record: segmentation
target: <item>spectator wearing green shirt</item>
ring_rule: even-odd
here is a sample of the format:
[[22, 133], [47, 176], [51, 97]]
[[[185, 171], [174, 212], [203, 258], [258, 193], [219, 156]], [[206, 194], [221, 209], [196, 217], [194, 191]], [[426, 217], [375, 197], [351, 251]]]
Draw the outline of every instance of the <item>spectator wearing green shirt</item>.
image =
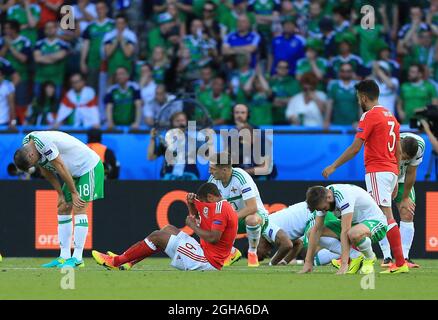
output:
[[330, 124], [339, 125], [354, 125], [359, 120], [360, 108], [357, 101], [355, 85], [357, 82], [354, 78], [354, 73], [352, 65], [348, 63], [344, 63], [340, 65], [339, 75], [339, 79], [333, 79], [328, 83], [327, 92], [328, 99], [327, 104], [327, 110], [324, 123], [324, 128], [328, 128]]
[[409, 42], [405, 42], [406, 54], [403, 60], [403, 69], [407, 69], [409, 65], [413, 64], [413, 63], [427, 66], [428, 68], [432, 68], [434, 61], [436, 51], [436, 47], [434, 41], [432, 31], [428, 26], [428, 28], [419, 32], [417, 36], [417, 43]]
[[254, 13], [248, 10], [248, 4], [249, 6], [248, 0], [233, 0], [233, 8], [225, 17], [221, 22], [222, 26], [223, 26], [222, 31], [222, 39], [224, 39], [227, 33], [230, 33], [237, 30], [238, 26], [238, 22], [239, 16], [243, 15], [246, 16], [250, 24], [251, 28], [256, 25], [256, 17]]
[[169, 36], [172, 32], [172, 30], [176, 27], [176, 23], [173, 18], [167, 11], [158, 15], [156, 19], [157, 21], [157, 26], [151, 28], [151, 30], [147, 33], [146, 38], [148, 55], [152, 55], [154, 48], [158, 46], [163, 47], [167, 49], [171, 47], [171, 43], [169, 40]]
[[4, 29], [4, 36], [0, 44], [0, 55], [8, 60], [17, 72], [19, 77], [11, 79], [14, 83], [15, 87], [15, 101], [17, 116], [22, 124], [24, 120], [26, 110], [31, 100], [31, 96], [29, 93], [29, 63], [31, 59], [32, 53], [31, 45], [29, 40], [19, 34], [20, 27], [18, 22], [14, 20], [5, 22]]
[[276, 124], [287, 124], [287, 121], [285, 117], [285, 109], [291, 97], [300, 92], [300, 86], [297, 80], [293, 77], [288, 74], [289, 66], [288, 62], [284, 60], [280, 60], [276, 67], [276, 72], [270, 80], [269, 85], [272, 91], [272, 95], [273, 101], [272, 100], [273, 111], [272, 109], [273, 123]]
[[268, 82], [263, 75], [259, 66], [257, 66], [255, 75], [251, 76], [244, 86], [244, 90], [247, 97], [251, 115], [251, 123], [256, 126], [267, 125], [273, 125], [272, 108], [272, 92]]
[[101, 55], [101, 50], [103, 39], [106, 34], [114, 29], [114, 20], [108, 17], [108, 7], [105, 1], [101, 0], [96, 3], [97, 20], [89, 24], [82, 34], [83, 41], [81, 50], [80, 67], [82, 73], [86, 76], [87, 84], [97, 90], [99, 82], [99, 76], [101, 69], [102, 60]]
[[213, 76], [214, 76], [213, 71], [210, 65], [205, 65], [207, 66], [202, 67], [200, 74], [200, 78], [194, 85], [194, 90], [197, 97], [204, 92], [212, 90], [211, 89], [212, 82]]
[[398, 116], [401, 122], [408, 123], [414, 114], [415, 110], [423, 108], [430, 104], [438, 105], [438, 95], [436, 89], [432, 83], [427, 80], [424, 80], [425, 71], [423, 65], [414, 64], [409, 67], [408, 76], [408, 82], [406, 82], [401, 85], [400, 96], [397, 105]]
[[115, 82], [113, 78], [117, 69], [120, 68], [125, 68], [130, 75], [134, 66], [134, 61], [137, 45], [137, 36], [128, 27], [127, 21], [124, 15], [118, 14], [115, 20], [115, 29], [105, 34], [103, 39], [104, 51], [108, 66], [107, 72], [111, 83]]
[[249, 54], [240, 54], [236, 56], [237, 69], [232, 71], [232, 73], [230, 81], [230, 85], [233, 99], [238, 103], [247, 103], [247, 98], [243, 89], [245, 84], [254, 74], [254, 70], [250, 68], [251, 59]]
[[56, 98], [59, 99], [65, 75], [65, 65], [67, 56], [69, 52], [69, 48], [68, 44], [57, 37], [57, 22], [51, 21], [46, 23], [45, 28], [45, 33], [46, 37], [37, 42], [33, 53], [33, 57], [36, 64], [36, 69], [34, 81], [34, 96], [38, 96], [41, 88], [41, 84], [47, 81], [53, 81], [56, 86]]
[[323, 18], [324, 14], [322, 10], [321, 3], [317, 1], [315, 1], [310, 4], [309, 9], [309, 16], [307, 22], [307, 32], [308, 36], [314, 38], [318, 38], [322, 36], [321, 29], [320, 31], [319, 24], [320, 20]]
[[345, 63], [349, 63], [351, 64], [356, 75], [360, 76], [364, 76], [366, 72], [366, 69], [364, 65], [361, 57], [352, 53], [353, 38], [347, 37], [340, 37], [339, 44], [338, 43], [339, 54], [334, 57], [330, 60], [330, 78], [339, 78], [339, 71], [341, 64]]
[[323, 51], [323, 44], [321, 40], [315, 38], [311, 38], [306, 42], [306, 46], [305, 57], [300, 59], [297, 62], [296, 77], [299, 81], [303, 74], [310, 72], [314, 73], [319, 81], [323, 80], [327, 72], [328, 66], [328, 61], [324, 58], [319, 56], [319, 52]]
[[16, 20], [20, 25], [20, 34], [27, 38], [31, 41], [32, 46], [36, 44], [37, 38], [37, 25], [40, 18], [40, 8], [38, 4], [31, 3], [30, 0], [17, 0], [16, 4], [10, 7], [7, 12], [7, 20]]
[[169, 61], [166, 52], [163, 47], [155, 47], [153, 51], [151, 62], [150, 62], [152, 66], [153, 70], [153, 77], [154, 81], [158, 84], [162, 84], [165, 83], [166, 79], [166, 74], [169, 68]]
[[107, 121], [108, 129], [111, 130], [118, 125], [129, 126], [133, 129], [138, 129], [141, 121], [142, 107], [142, 103], [140, 89], [137, 83], [129, 81], [129, 75], [128, 70], [122, 67], [118, 67], [115, 74], [116, 83], [109, 89], [104, 101], [106, 105]]
[[232, 102], [230, 97], [225, 91], [225, 82], [223, 78], [218, 76], [213, 79], [212, 83], [212, 87], [210, 91], [206, 91], [201, 94], [198, 99], [201, 104], [208, 110], [209, 114], [215, 125], [219, 125], [227, 123], [231, 120], [232, 106]]

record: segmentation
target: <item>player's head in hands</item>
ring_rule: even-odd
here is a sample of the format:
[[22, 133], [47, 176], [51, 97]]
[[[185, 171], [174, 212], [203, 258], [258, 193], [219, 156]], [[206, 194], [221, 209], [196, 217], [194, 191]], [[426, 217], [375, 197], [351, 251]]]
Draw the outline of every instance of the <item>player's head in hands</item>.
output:
[[14, 155], [14, 162], [17, 168], [23, 172], [27, 172], [31, 167], [35, 166], [40, 159], [41, 155], [38, 152], [33, 143], [28, 143], [22, 147], [17, 150]]
[[335, 202], [333, 193], [328, 189], [322, 186], [313, 186], [308, 189], [306, 193], [306, 200], [309, 210], [313, 212], [314, 210], [321, 211], [333, 211], [335, 207]]
[[208, 202], [212, 203], [214, 202], [218, 202], [223, 199], [219, 190], [215, 184], [211, 183], [203, 183], [198, 189], [196, 193], [198, 200], [199, 200], [203, 202]]
[[377, 83], [373, 80], [363, 80], [356, 84], [355, 86], [358, 102], [358, 103], [364, 112], [369, 110], [378, 104], [378, 100], [380, 92]]

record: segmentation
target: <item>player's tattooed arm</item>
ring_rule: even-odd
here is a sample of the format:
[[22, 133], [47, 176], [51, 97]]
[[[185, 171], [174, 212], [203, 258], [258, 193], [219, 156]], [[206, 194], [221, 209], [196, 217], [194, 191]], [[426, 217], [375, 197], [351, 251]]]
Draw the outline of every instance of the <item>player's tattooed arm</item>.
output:
[[353, 213], [346, 213], [348, 214], [343, 214], [341, 220], [341, 228], [342, 226], [340, 238], [342, 251], [341, 252], [341, 264], [340, 268], [337, 273], [338, 274], [345, 274], [348, 270], [349, 264], [348, 266], [350, 247], [350, 241], [348, 236], [348, 232], [349, 232], [351, 228], [352, 220]]
[[320, 241], [321, 236], [324, 228], [324, 222], [325, 216], [317, 216], [315, 220], [315, 226], [310, 229], [309, 234], [309, 238], [308, 247], [306, 255], [305, 262], [302, 269], [299, 273], [307, 273], [312, 272], [315, 253]]

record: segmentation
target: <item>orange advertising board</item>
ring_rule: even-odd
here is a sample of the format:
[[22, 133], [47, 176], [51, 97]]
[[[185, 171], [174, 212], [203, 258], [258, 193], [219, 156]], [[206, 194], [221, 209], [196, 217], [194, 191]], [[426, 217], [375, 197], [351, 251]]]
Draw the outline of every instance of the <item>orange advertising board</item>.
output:
[[438, 192], [426, 192], [426, 251], [431, 252], [438, 252]]
[[[58, 227], [57, 218], [57, 208], [58, 196], [56, 191], [52, 190], [36, 190], [35, 195], [35, 249], [59, 249], [59, 245], [57, 227]], [[85, 249], [92, 249], [92, 223], [93, 219], [92, 215], [93, 211], [92, 204], [90, 202], [87, 211], [89, 226]]]

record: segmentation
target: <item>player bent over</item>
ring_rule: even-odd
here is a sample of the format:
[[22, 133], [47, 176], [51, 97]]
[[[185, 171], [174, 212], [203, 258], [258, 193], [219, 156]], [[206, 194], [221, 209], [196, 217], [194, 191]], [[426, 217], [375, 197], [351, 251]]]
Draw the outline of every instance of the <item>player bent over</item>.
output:
[[122, 255], [111, 256], [93, 250], [92, 254], [97, 263], [109, 269], [129, 269], [136, 263], [162, 250], [172, 259], [171, 266], [181, 270], [220, 270], [232, 247], [237, 234], [237, 216], [231, 205], [223, 199], [217, 187], [211, 183], [205, 183], [198, 189], [197, 194], [190, 193], [186, 196], [189, 213], [186, 219], [186, 223], [200, 238], [200, 245], [195, 239], [170, 224], [160, 230], [154, 231], [143, 240], [138, 242], [125, 251]]
[[[400, 216], [400, 230], [403, 254], [409, 268], [416, 268], [421, 267], [410, 259], [409, 254], [413, 240], [415, 231], [413, 222], [415, 211], [415, 192], [414, 187], [417, 169], [423, 160], [425, 145], [424, 139], [414, 133], [400, 133], [401, 149], [402, 151], [401, 156], [400, 167], [398, 179], [398, 186], [396, 198], [394, 199]], [[382, 241], [379, 242], [381, 248], [384, 255], [384, 260], [381, 266], [391, 266], [392, 262], [391, 250], [386, 236]]]
[[[261, 199], [257, 186], [250, 175], [245, 170], [238, 168], [233, 168], [230, 154], [225, 152], [215, 154], [210, 157], [209, 171], [211, 175], [208, 181], [216, 185], [220, 191], [222, 196], [229, 202], [237, 212], [239, 223], [238, 233], [246, 233], [249, 245], [248, 252], [248, 267], [258, 267], [259, 263], [257, 255], [257, 249], [261, 235], [266, 236], [266, 229], [268, 225], [268, 213]], [[229, 258], [227, 260], [225, 266], [230, 265], [240, 258], [241, 254], [237, 249], [233, 248]], [[288, 238], [283, 236], [283, 240], [288, 241], [288, 246], [293, 246]]]
[[[364, 256], [360, 273], [367, 274], [374, 272], [374, 264], [376, 260], [376, 256], [372, 249], [372, 243], [379, 241], [386, 235], [387, 225], [386, 217], [373, 199], [366, 191], [359, 187], [353, 185], [341, 184], [333, 184], [326, 188], [322, 186], [317, 186], [309, 188], [306, 194], [306, 201], [311, 211], [317, 210], [315, 225], [310, 232], [308, 249], [304, 265], [301, 273], [311, 272], [316, 248], [322, 235], [334, 237], [340, 239], [342, 248], [341, 261], [341, 266], [336, 274], [354, 273], [349, 271], [348, 261], [349, 261], [350, 248], [353, 244]], [[328, 211], [332, 211], [336, 217], [340, 217], [341, 220], [331, 226], [331, 230], [326, 226], [324, 226], [324, 217]]]
[[[48, 263], [42, 267], [83, 267], [84, 263], [82, 257], [88, 231], [88, 220], [86, 211], [89, 202], [104, 198], [104, 167], [98, 155], [81, 141], [65, 133], [56, 131], [33, 131], [24, 138], [22, 147], [15, 152], [14, 161], [17, 168], [23, 171], [28, 171], [31, 167], [39, 166], [42, 174], [58, 193], [58, 237], [61, 251], [59, 257]], [[74, 229], [74, 248], [73, 256], [71, 256], [71, 242], [73, 230]], [[64, 182], [62, 188], [56, 175], [57, 173]], [[74, 228], [72, 224], [72, 210], [74, 217]]]

